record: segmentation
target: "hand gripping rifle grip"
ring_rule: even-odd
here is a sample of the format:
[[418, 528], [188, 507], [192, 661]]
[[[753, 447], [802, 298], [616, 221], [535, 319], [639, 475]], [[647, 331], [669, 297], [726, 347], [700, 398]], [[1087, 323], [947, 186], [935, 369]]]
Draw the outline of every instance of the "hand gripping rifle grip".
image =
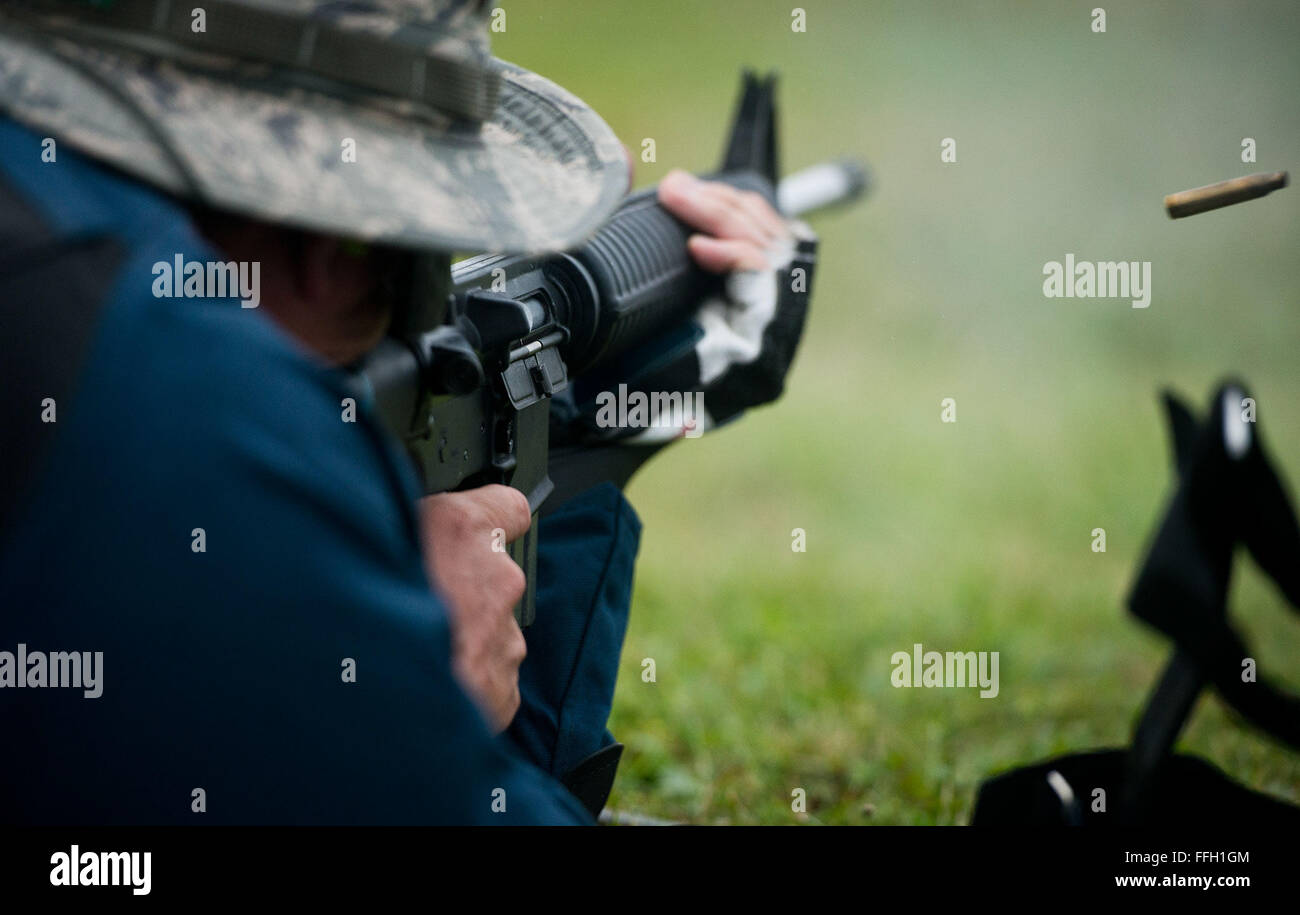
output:
[[[574, 347], [569, 353], [570, 373], [576, 375], [656, 335], [690, 316], [708, 294], [721, 289], [721, 278], [698, 269], [687, 249], [688, 238], [696, 232], [657, 203], [656, 188], [652, 187], [630, 195], [610, 219], [573, 256], [588, 272], [597, 290], [598, 300], [589, 342]], [[775, 191], [767, 180], [755, 172], [737, 172], [708, 178], [759, 193], [775, 206]]]

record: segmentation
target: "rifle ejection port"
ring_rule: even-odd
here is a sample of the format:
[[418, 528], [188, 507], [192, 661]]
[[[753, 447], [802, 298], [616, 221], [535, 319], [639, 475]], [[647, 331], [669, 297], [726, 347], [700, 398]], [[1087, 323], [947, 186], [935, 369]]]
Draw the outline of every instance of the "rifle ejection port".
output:
[[515, 410], [524, 410], [542, 398], [548, 398], [564, 390], [567, 386], [567, 373], [563, 362], [555, 346], [564, 338], [562, 334], [557, 333], [513, 351], [511, 361], [501, 375], [505, 392]]

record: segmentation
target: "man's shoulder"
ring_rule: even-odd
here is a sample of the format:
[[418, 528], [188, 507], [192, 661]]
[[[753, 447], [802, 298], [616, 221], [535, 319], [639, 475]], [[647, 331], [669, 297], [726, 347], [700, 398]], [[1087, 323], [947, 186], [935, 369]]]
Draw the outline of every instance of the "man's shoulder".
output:
[[73, 148], [0, 114], [0, 147], [5, 151], [0, 160], [0, 176], [23, 196], [44, 224], [49, 234], [82, 237], [98, 234], [130, 234], [148, 228], [155, 233], [169, 229], [181, 231], [187, 222], [184, 208], [172, 198], [80, 154]]
[[[413, 532], [408, 502], [415, 496], [413, 477], [373, 419], [351, 405], [343, 374], [313, 359], [259, 308], [242, 307], [237, 294], [216, 300], [202, 283], [187, 288], [187, 272], [225, 263], [194, 228], [187, 211], [171, 198], [64, 148], [53, 161], [43, 161], [41, 136], [0, 116], [0, 189], [23, 210], [0, 222], [0, 295], [23, 340], [11, 339], [33, 389], [15, 424], [33, 426], [32, 451], [41, 451], [37, 499], [57, 502], [57, 486], [74, 479], [93, 498], [123, 486], [159, 499], [204, 485], [229, 489], [277, 487], [374, 536], [378, 525], [392, 547], [405, 553]], [[81, 266], [86, 249], [103, 240], [116, 252], [88, 277]], [[56, 392], [53, 421], [40, 422], [39, 402]]]

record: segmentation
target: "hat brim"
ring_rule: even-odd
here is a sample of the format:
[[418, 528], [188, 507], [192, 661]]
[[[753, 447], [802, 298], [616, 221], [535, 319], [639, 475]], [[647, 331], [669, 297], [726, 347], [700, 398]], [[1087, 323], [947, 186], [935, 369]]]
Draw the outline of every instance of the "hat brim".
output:
[[580, 100], [540, 76], [497, 60], [503, 84], [494, 116], [481, 125], [458, 122], [429, 111], [404, 110], [368, 97], [347, 98], [284, 81], [273, 68], [215, 60], [196, 66], [56, 39], [41, 46], [0, 32], [0, 107], [94, 157], [173, 193], [255, 217], [331, 234], [383, 243], [456, 252], [564, 250], [583, 240], [607, 218], [627, 191], [629, 167], [622, 146], [606, 123]]

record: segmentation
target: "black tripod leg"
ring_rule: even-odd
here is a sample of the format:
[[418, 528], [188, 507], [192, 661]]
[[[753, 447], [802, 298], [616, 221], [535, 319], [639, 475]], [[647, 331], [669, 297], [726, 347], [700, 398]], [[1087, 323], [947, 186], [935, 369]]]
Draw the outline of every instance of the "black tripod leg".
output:
[[1136, 729], [1128, 757], [1123, 808], [1131, 822], [1141, 821], [1152, 786], [1152, 776], [1169, 754], [1183, 728], [1206, 681], [1200, 667], [1191, 655], [1182, 649], [1176, 649], [1148, 702]]

